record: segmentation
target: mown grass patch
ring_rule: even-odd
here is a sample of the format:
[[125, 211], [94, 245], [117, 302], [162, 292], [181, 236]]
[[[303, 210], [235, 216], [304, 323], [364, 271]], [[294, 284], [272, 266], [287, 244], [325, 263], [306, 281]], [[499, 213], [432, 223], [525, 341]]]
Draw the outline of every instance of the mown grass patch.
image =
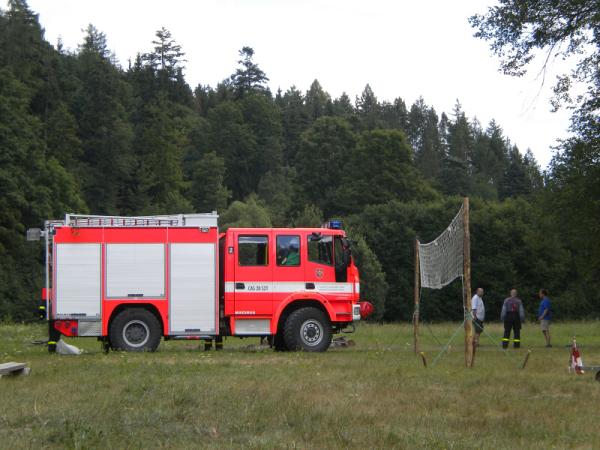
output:
[[[500, 325], [492, 324], [485, 328], [495, 339], [483, 338], [474, 369], [465, 370], [461, 334], [435, 367], [424, 368], [420, 359], [413, 355], [410, 325], [361, 325], [353, 338], [357, 345], [344, 349], [334, 349], [322, 354], [280, 353], [257, 349], [258, 339], [226, 339], [224, 352], [203, 352], [197, 342], [163, 342], [156, 354], [102, 353], [99, 344], [91, 339], [67, 340], [87, 351], [84, 355], [73, 357], [48, 355], [44, 346], [31, 345], [31, 341], [44, 337], [44, 327], [35, 325], [0, 325], [0, 361], [27, 361], [32, 369], [31, 376], [0, 379], [0, 448], [221, 448], [225, 447], [272, 448], [600, 448], [596, 412], [600, 397], [600, 383], [595, 382], [592, 373], [581, 376], [567, 374], [570, 337], [576, 332], [585, 363], [600, 365], [600, 322], [575, 322], [553, 325], [554, 348], [543, 348], [543, 337], [535, 324], [527, 324], [523, 331], [524, 349], [499, 351]], [[459, 324], [423, 326], [422, 343], [430, 364], [440, 348], [438, 341], [445, 343]], [[533, 350], [526, 370], [519, 369], [528, 348]]]

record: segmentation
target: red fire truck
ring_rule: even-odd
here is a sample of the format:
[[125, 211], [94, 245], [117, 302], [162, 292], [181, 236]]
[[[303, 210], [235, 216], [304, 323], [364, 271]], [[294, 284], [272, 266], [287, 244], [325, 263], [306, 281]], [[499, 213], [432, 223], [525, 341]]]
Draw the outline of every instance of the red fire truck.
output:
[[359, 273], [352, 259], [349, 242], [339, 222], [330, 222], [329, 226], [320, 228], [231, 228], [222, 234], [218, 230], [216, 213], [134, 217], [99, 216], [67, 214], [64, 220], [46, 220], [44, 230], [28, 229], [28, 240], [44, 237], [46, 246], [46, 285], [42, 295], [50, 330], [49, 347], [51, 352], [60, 336], [96, 336], [107, 348], [131, 351], [154, 351], [162, 339], [201, 339], [221, 341], [223, 336], [267, 336], [277, 350], [325, 351], [329, 347], [333, 333], [353, 330], [353, 323], [373, 310], [369, 302], [359, 302]]

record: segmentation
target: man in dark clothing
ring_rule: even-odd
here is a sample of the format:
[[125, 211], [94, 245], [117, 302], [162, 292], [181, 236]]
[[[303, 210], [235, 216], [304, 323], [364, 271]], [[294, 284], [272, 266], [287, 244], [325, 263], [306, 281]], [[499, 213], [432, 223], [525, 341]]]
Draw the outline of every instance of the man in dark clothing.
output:
[[511, 330], [513, 330], [513, 342], [514, 348], [520, 348], [520, 336], [521, 322], [525, 319], [522, 301], [518, 298], [516, 289], [512, 289], [510, 292], [510, 297], [504, 300], [504, 302], [501, 313], [501, 319], [504, 323], [504, 335], [502, 341], [502, 347], [506, 349], [509, 343]]

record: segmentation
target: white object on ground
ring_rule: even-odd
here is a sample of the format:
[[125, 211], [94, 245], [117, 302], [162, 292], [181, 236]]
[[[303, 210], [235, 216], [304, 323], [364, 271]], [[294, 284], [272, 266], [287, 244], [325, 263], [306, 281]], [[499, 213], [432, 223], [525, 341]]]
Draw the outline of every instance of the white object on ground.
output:
[[65, 355], [80, 355], [82, 352], [82, 350], [72, 345], [66, 343], [61, 339], [57, 341], [56, 347], [56, 351], [58, 354]]

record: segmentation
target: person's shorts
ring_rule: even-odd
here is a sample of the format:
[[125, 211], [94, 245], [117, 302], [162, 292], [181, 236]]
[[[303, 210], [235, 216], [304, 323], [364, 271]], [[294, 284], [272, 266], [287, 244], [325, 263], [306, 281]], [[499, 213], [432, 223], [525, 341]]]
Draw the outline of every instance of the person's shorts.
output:
[[473, 318], [473, 331], [476, 333], [481, 333], [483, 330], [484, 326], [483, 321], [480, 320], [475, 318], [474, 320]]
[[541, 320], [540, 322], [542, 332], [543, 331], [548, 331], [550, 327], [550, 320]]

